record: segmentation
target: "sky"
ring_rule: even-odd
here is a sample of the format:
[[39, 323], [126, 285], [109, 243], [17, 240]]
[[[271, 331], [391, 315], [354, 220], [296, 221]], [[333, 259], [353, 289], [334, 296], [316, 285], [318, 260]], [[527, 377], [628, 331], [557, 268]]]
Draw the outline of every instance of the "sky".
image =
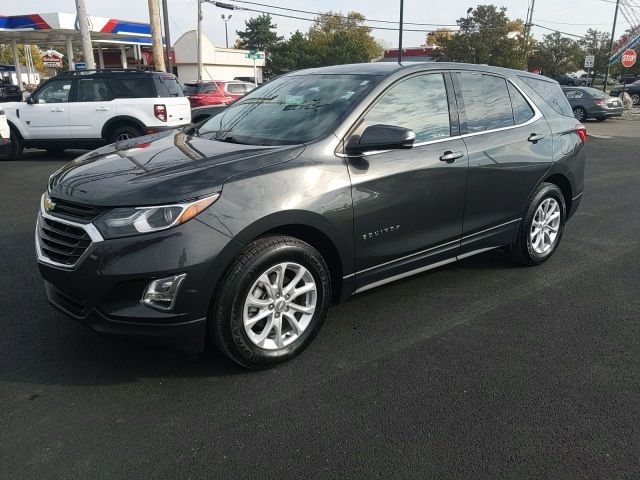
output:
[[[610, 31], [613, 19], [615, 0], [536, 0], [533, 22], [569, 33], [581, 35], [590, 27]], [[525, 18], [529, 0], [405, 0], [405, 22], [444, 24], [455, 24], [455, 20], [465, 15], [468, 8], [481, 3], [507, 7], [507, 15], [511, 18]], [[399, 0], [254, 0], [260, 3], [316, 12], [332, 10], [341, 12], [358, 11], [371, 20], [397, 20], [399, 15]], [[203, 6], [204, 19], [203, 26], [205, 34], [218, 46], [225, 46], [224, 24], [220, 14], [233, 14], [228, 25], [230, 47], [235, 40], [235, 31], [244, 29], [244, 21], [259, 13], [251, 12], [223, 10], [205, 2]], [[85, 0], [88, 12], [92, 15], [135, 21], [148, 22], [148, 0]], [[75, 0], [0, 0], [0, 15], [59, 12], [75, 13]], [[170, 16], [172, 43], [185, 32], [196, 28], [197, 14], [197, 0], [167, 0]], [[273, 17], [280, 35], [287, 37], [298, 29], [305, 33], [311, 22], [280, 17]], [[396, 31], [375, 30], [371, 33], [387, 47], [398, 47], [398, 35]], [[425, 32], [409, 32], [403, 35], [403, 46], [418, 46], [425, 43]], [[621, 34], [628, 26], [628, 22], [619, 14], [617, 32]], [[534, 27], [534, 34], [537, 39], [549, 31]], [[274, 10], [259, 6], [237, 3], [237, 5], [262, 10]], [[286, 14], [304, 17], [313, 17], [309, 15], [280, 11]], [[427, 29], [433, 27], [405, 27]], [[381, 26], [394, 26], [387, 24], [375, 24]], [[234, 0], [221, 0], [227, 2]]]

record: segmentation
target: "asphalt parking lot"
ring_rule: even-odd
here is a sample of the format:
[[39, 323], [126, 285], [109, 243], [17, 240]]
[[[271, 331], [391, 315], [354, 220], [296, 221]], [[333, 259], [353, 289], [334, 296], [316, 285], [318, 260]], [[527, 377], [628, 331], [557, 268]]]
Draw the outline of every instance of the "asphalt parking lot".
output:
[[561, 247], [550, 261], [537, 268], [516, 268], [497, 250], [371, 291], [332, 309], [325, 326], [313, 345], [299, 358], [279, 368], [254, 374], [243, 371], [214, 352], [194, 358], [177, 351], [97, 335], [69, 320], [47, 304], [35, 261], [33, 231], [37, 204], [49, 174], [76, 155], [69, 151], [53, 159], [44, 152], [29, 152], [23, 162], [0, 162], [0, 373], [0, 477], [5, 478], [571, 478], [639, 479], [640, 473], [640, 122], [586, 122], [590, 133], [585, 195], [580, 210], [567, 226]]

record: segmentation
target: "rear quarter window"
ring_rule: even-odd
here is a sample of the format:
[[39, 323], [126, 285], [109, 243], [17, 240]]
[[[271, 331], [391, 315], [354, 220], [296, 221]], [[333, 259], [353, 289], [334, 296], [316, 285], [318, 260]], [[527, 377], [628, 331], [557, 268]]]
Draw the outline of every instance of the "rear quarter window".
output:
[[525, 83], [539, 95], [545, 103], [546, 103], [555, 111], [559, 114], [564, 116], [573, 117], [573, 111], [566, 96], [558, 83], [529, 77], [527, 76], [519, 76], [519, 79]]
[[175, 76], [171, 75], [162, 75], [156, 77], [156, 83], [159, 97], [180, 97], [184, 96], [182, 88], [178, 82]]
[[108, 78], [108, 82], [116, 98], [155, 98], [159, 95], [157, 95], [153, 80], [150, 76], [130, 75], [123, 77], [112, 77]]

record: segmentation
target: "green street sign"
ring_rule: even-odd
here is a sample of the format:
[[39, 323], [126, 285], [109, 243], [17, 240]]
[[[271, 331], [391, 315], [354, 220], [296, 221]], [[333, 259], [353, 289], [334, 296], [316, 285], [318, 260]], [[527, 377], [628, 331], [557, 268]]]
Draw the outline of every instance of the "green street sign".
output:
[[252, 59], [262, 59], [264, 55], [256, 53], [252, 51], [253, 52], [247, 53], [245, 54], [245, 58]]

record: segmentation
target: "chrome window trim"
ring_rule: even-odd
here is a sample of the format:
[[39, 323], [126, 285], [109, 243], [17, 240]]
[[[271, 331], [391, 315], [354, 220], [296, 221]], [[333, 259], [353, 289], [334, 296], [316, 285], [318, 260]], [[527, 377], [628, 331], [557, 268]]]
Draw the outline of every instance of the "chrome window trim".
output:
[[[539, 120], [544, 118], [544, 116], [537, 106], [523, 90], [508, 77], [503, 77], [489, 73], [485, 74], [505, 79], [508, 82], [522, 95], [534, 112], [534, 116], [526, 122], [484, 131], [480, 132], [467, 133], [423, 142], [415, 143], [412, 147], [418, 147], [426, 145], [441, 143], [447, 141], [477, 136], [497, 132], [505, 131], [530, 125]], [[350, 155], [343, 153], [335, 153], [340, 158], [363, 157], [390, 152], [395, 150], [377, 150], [377, 151], [364, 152], [362, 155]], [[452, 71], [452, 73], [458, 73], [458, 71]], [[482, 71], [477, 73], [484, 74]]]
[[[87, 224], [83, 224], [64, 219], [48, 214], [44, 209], [44, 200], [46, 193], [41, 196], [40, 211], [36, 222], [35, 235], [35, 243], [37, 258], [39, 262], [65, 269], [74, 269], [90, 253], [94, 244], [105, 240], [95, 226], [91, 223]], [[63, 264], [50, 259], [42, 252], [39, 239], [39, 231], [41, 218], [49, 219], [53, 221], [83, 229], [89, 235], [91, 242], [81, 256], [72, 264]]]

